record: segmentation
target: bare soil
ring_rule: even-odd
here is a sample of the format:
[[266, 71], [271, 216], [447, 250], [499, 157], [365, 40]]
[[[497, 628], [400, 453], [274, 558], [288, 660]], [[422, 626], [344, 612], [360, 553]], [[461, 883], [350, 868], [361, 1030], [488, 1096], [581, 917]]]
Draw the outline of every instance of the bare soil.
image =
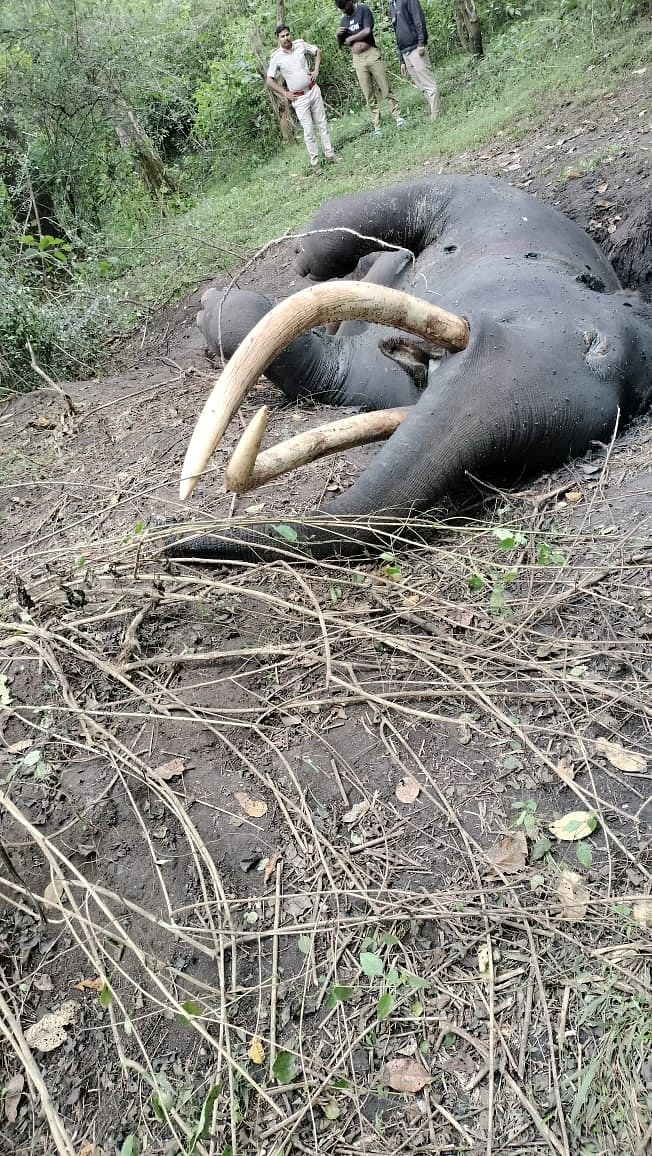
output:
[[[171, 568], [161, 560], [159, 519], [181, 514], [175, 491], [185, 444], [215, 373], [194, 323], [202, 287], [152, 320], [120, 354], [120, 373], [12, 399], [2, 412], [2, 629], [0, 661], [0, 887], [0, 1018], [13, 1045], [2, 1052], [0, 1153], [252, 1153], [643, 1152], [650, 1136], [649, 991], [649, 816], [652, 463], [651, 419], [520, 494], [485, 492], [484, 506], [415, 550], [392, 539], [389, 558], [359, 566]], [[650, 298], [649, 89], [638, 75], [598, 106], [558, 105], [545, 132], [425, 167], [429, 170], [498, 174], [564, 210], [603, 243], [625, 283]], [[220, 473], [239, 432], [233, 428], [186, 515], [194, 519], [287, 517], [351, 482], [373, 448], [340, 455], [235, 501], [224, 494]], [[301, 287], [285, 243], [237, 278], [277, 299]], [[281, 408], [277, 393], [262, 382], [243, 416], [268, 399], [274, 407], [270, 441], [335, 417], [333, 410]], [[74, 1006], [58, 1047], [43, 1052], [22, 1033], [72, 999]], [[595, 830], [579, 841], [554, 838], [549, 824], [575, 810], [595, 816]], [[422, 1066], [403, 1092], [391, 1088], [393, 1059]], [[496, 528], [513, 531], [502, 548]]]

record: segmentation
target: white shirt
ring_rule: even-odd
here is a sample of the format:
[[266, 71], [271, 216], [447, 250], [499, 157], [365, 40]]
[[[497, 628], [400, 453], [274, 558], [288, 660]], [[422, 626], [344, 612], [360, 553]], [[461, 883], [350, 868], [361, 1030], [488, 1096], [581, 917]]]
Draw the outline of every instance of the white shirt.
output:
[[297, 39], [292, 42], [292, 47], [289, 52], [279, 47], [272, 53], [267, 72], [268, 78], [274, 78], [279, 70], [290, 93], [306, 90], [311, 84], [310, 70], [305, 59], [307, 53], [314, 57], [318, 50], [316, 45], [309, 44], [301, 39]]

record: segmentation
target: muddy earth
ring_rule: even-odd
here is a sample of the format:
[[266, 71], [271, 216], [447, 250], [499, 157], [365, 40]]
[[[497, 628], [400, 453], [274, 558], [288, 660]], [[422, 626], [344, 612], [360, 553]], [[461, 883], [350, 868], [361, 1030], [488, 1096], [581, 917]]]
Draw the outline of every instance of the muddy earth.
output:
[[[650, 1136], [649, 991], [650, 903], [649, 818], [652, 463], [651, 419], [514, 495], [478, 485], [479, 505], [414, 549], [392, 537], [384, 556], [362, 565], [170, 567], [161, 559], [162, 518], [283, 520], [350, 484], [373, 447], [327, 459], [237, 500], [225, 495], [220, 475], [240, 429], [234, 423], [188, 509], [176, 500], [180, 465], [191, 429], [215, 374], [193, 321], [203, 287], [160, 314], [119, 354], [119, 373], [13, 398], [1, 412], [2, 517], [0, 675], [0, 1020], [5, 1038], [0, 1065], [0, 1152], [219, 1154], [494, 1152], [643, 1152]], [[624, 283], [652, 297], [649, 79], [637, 74], [599, 105], [557, 105], [546, 127], [517, 145], [501, 134], [493, 146], [417, 170], [481, 172], [502, 177], [568, 213], [604, 245]], [[245, 421], [264, 399], [273, 406], [270, 443], [338, 416], [324, 407], [289, 409], [263, 379], [242, 412]], [[302, 287], [288, 247], [282, 245], [236, 280], [278, 299]]]

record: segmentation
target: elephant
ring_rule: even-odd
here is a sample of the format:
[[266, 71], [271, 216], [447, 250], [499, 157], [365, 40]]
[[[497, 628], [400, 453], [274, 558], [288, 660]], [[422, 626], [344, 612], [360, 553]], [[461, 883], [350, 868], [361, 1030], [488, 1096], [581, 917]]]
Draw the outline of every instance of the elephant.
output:
[[[172, 558], [254, 561], [292, 554], [308, 558], [357, 555], [379, 547], [378, 525], [399, 526], [472, 493], [476, 478], [505, 485], [553, 468], [586, 451], [592, 441], [605, 441], [650, 405], [652, 386], [652, 306], [622, 288], [612, 267], [589, 236], [566, 217], [529, 194], [494, 178], [455, 175], [425, 178], [328, 200], [310, 220], [296, 246], [296, 267], [316, 287], [294, 294], [273, 309], [263, 296], [237, 290], [224, 297], [210, 290], [197, 320], [209, 346], [234, 357], [213, 390], [193, 434], [182, 472], [182, 497], [192, 489], [228, 423], [262, 368], [290, 401], [308, 397], [332, 405], [354, 406], [388, 416], [390, 435], [353, 485], [317, 512], [282, 527], [245, 528], [178, 538], [166, 548]], [[317, 322], [343, 321], [336, 333], [314, 328]], [[355, 271], [365, 274], [358, 282], [343, 279]], [[364, 307], [348, 300], [354, 289]], [[433, 327], [431, 313], [445, 319]]]

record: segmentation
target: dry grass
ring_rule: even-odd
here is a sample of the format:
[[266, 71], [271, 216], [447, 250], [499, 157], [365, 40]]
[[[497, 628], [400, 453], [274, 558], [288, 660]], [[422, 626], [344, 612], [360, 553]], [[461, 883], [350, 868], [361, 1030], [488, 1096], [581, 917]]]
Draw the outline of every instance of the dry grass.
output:
[[[94, 543], [90, 525], [82, 571], [68, 589], [87, 589], [92, 606], [66, 606], [57, 575], [73, 555], [54, 538], [11, 562], [30, 595], [7, 598], [0, 626], [7, 772], [2, 789], [2, 1025], [7, 1041], [2, 1082], [21, 1069], [31, 1093], [10, 1129], [10, 1152], [28, 1152], [35, 1131], [43, 1152], [193, 1152], [208, 1154], [491, 1152], [643, 1153], [649, 1140], [649, 934], [637, 905], [651, 883], [641, 852], [650, 775], [627, 774], [607, 764], [594, 743], [601, 734], [639, 753], [650, 747], [649, 590], [644, 538], [635, 520], [608, 533], [597, 513], [606, 484], [626, 478], [634, 446], [638, 473], [650, 464], [645, 430], [615, 446], [592, 481], [566, 474], [550, 490], [502, 500], [492, 525], [449, 526], [435, 542], [409, 551], [396, 537], [388, 544], [397, 563], [351, 570], [337, 566], [164, 573], [139, 533]], [[77, 992], [83, 1019], [60, 1050], [42, 1056], [25, 1041], [44, 971], [56, 977], [52, 1006], [68, 998], [73, 981], [100, 976], [104, 990]], [[547, 820], [565, 810], [589, 810], [598, 817], [590, 866], [576, 863], [572, 846], [556, 845], [537, 863], [532, 849]], [[526, 865], [504, 874], [488, 852], [529, 800], [537, 800]], [[591, 891], [587, 912], [577, 924], [560, 920], [558, 873], [570, 865]], [[430, 1079], [417, 1093], [401, 1094], [383, 1085], [382, 1064], [401, 1057], [420, 1061]], [[107, 1078], [78, 1102], [64, 1096], [74, 1067], [106, 1065]], [[131, 836], [112, 860], [103, 841], [108, 806], [131, 817]], [[75, 792], [70, 766], [99, 768], [94, 798]], [[235, 802], [233, 785], [268, 804], [267, 818], [248, 817]], [[418, 803], [401, 804], [392, 788], [408, 775], [419, 783]], [[584, 493], [583, 516], [551, 505], [578, 485]], [[151, 773], [174, 754], [189, 766], [167, 782]], [[251, 837], [253, 875], [236, 866], [242, 831]], [[495, 524], [514, 530], [513, 545], [499, 549]], [[336, 739], [341, 725], [359, 745], [349, 754]], [[355, 804], [369, 804], [357, 821], [342, 821]], [[326, 777], [334, 794], [319, 797]]]

